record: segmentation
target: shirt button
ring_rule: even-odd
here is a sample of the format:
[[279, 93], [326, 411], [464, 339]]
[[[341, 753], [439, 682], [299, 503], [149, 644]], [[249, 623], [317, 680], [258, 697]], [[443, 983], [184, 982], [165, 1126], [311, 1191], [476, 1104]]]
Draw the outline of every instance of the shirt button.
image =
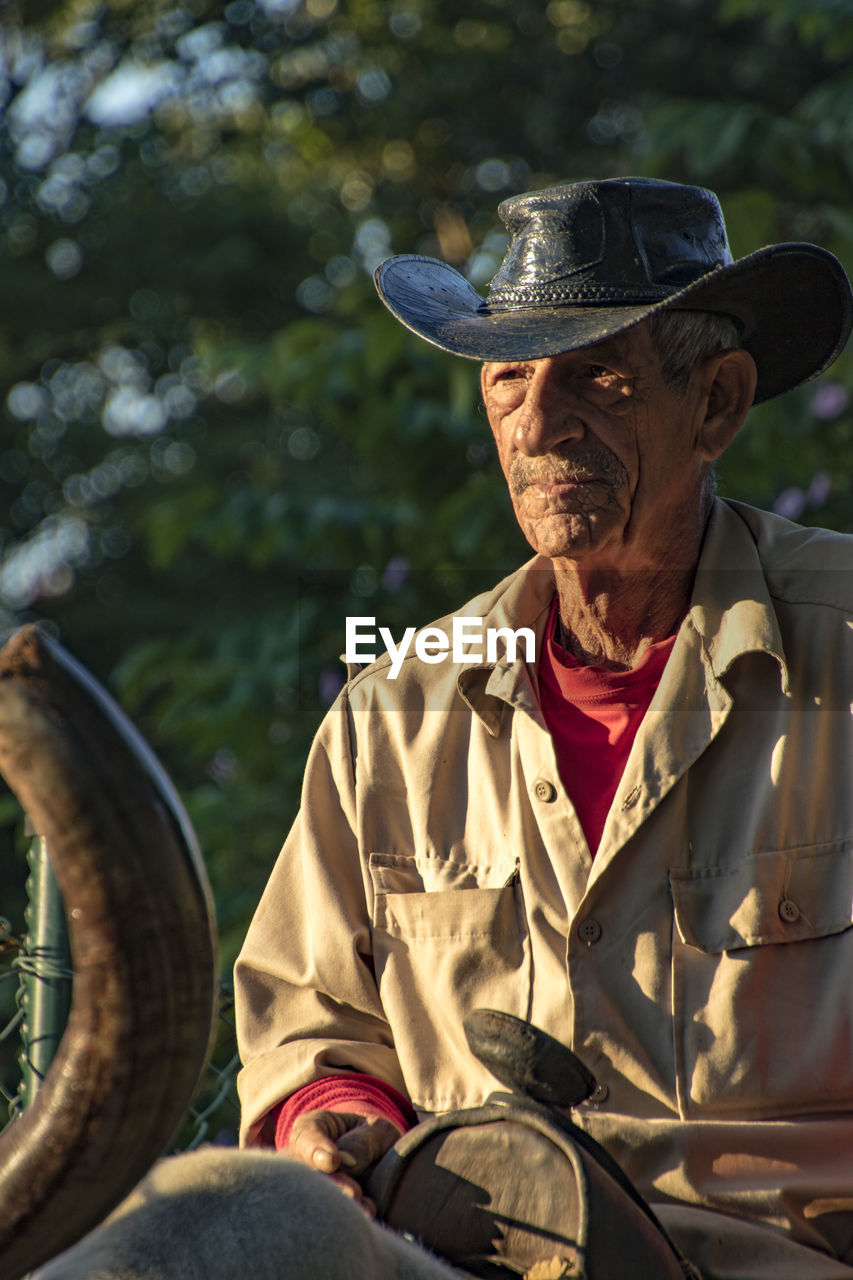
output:
[[535, 782], [533, 790], [536, 798], [540, 801], [548, 803], [553, 801], [556, 797], [557, 792], [553, 784], [545, 779], [540, 778]]
[[609, 1097], [609, 1087], [604, 1083], [597, 1083], [595, 1088], [588, 1098], [588, 1102], [594, 1105], [600, 1105]]
[[578, 938], [590, 947], [600, 939], [602, 930], [598, 921], [593, 918], [588, 918], [581, 923], [578, 928]]
[[778, 911], [782, 920], [787, 923], [795, 923], [800, 917], [801, 913], [799, 908], [795, 902], [789, 898], [783, 898], [779, 904]]

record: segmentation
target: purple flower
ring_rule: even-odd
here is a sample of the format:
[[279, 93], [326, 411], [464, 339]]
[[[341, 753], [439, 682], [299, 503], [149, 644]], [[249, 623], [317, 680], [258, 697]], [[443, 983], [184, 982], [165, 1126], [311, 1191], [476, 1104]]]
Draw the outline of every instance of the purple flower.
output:
[[410, 567], [408, 561], [402, 555], [394, 555], [388, 562], [383, 572], [381, 580], [383, 588], [392, 592], [396, 592], [402, 589], [408, 577]]
[[849, 401], [849, 395], [847, 389], [838, 382], [828, 381], [818, 385], [813, 394], [811, 402], [811, 410], [818, 419], [828, 421], [836, 418], [845, 410]]
[[795, 487], [788, 487], [779, 494], [773, 504], [773, 512], [791, 520], [796, 520], [802, 513], [806, 506], [806, 496], [802, 489]]
[[326, 666], [321, 670], [318, 681], [318, 692], [322, 705], [327, 707], [331, 705], [334, 701], [345, 682], [345, 677], [338, 667]]
[[827, 471], [819, 470], [813, 475], [805, 495], [808, 507], [819, 508], [823, 506], [829, 497], [832, 487], [832, 481]]

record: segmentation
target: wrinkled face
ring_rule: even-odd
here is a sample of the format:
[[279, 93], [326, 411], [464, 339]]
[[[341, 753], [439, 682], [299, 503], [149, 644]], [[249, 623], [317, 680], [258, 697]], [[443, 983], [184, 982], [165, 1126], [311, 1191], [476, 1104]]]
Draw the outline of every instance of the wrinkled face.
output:
[[704, 413], [702, 378], [695, 374], [685, 394], [677, 394], [662, 378], [659, 358], [644, 323], [595, 346], [539, 360], [485, 364], [481, 375], [484, 402], [519, 524], [533, 548], [545, 555], [611, 568], [657, 566], [674, 553], [686, 523], [692, 531], [700, 519], [708, 465], [698, 448], [699, 422]]

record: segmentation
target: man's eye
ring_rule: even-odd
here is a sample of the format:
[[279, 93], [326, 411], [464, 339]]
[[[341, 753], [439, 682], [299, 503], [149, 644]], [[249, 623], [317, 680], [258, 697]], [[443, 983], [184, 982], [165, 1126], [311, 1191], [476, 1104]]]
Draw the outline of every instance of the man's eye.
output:
[[620, 395], [627, 396], [632, 394], [632, 380], [622, 372], [618, 372], [610, 367], [599, 364], [591, 364], [587, 366], [586, 375], [596, 386], [611, 393], [618, 391]]

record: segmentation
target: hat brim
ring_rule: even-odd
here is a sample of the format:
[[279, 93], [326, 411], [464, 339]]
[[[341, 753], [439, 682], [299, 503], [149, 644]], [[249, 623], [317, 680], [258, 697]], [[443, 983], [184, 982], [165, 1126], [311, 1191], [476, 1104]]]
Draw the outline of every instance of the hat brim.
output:
[[850, 335], [853, 313], [850, 285], [841, 263], [829, 251], [807, 243], [769, 245], [727, 266], [717, 268], [661, 300], [629, 304], [572, 303], [490, 311], [486, 302], [460, 273], [442, 261], [412, 254], [387, 259], [375, 272], [376, 287], [383, 302], [401, 323], [427, 341], [447, 352], [479, 361], [510, 361], [542, 358], [596, 344], [627, 329], [659, 311], [669, 309], [707, 310], [730, 315], [740, 324], [742, 346], [754, 357], [758, 373], [755, 402], [766, 400], [819, 375], [836, 359]]

